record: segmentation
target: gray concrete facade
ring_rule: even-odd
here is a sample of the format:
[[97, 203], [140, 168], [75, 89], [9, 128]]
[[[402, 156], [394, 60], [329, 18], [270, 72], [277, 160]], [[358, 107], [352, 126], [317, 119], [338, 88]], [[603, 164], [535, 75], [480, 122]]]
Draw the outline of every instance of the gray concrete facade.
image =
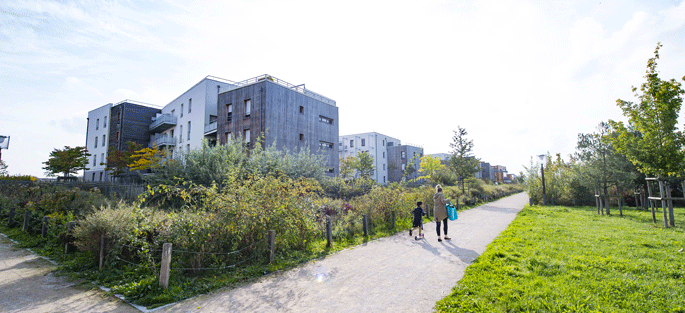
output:
[[[409, 145], [400, 145], [396, 146], [391, 146], [387, 147], [388, 155], [388, 174], [390, 183], [404, 181], [405, 179], [415, 179], [420, 176], [418, 172], [420, 165], [420, 160], [423, 155], [423, 148]], [[408, 165], [413, 166], [415, 170], [413, 174], [408, 177], [404, 177], [405, 170]]]

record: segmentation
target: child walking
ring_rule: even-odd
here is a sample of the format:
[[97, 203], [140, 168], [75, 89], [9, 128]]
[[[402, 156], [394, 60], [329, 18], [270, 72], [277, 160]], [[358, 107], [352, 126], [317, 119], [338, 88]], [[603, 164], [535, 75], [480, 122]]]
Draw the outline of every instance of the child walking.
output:
[[424, 238], [424, 236], [422, 233], [423, 228], [422, 217], [425, 213], [424, 209], [422, 207], [422, 202], [418, 200], [416, 208], [412, 210], [413, 218], [413, 225], [409, 233], [411, 237], [412, 234], [414, 229], [418, 227], [419, 234], [418, 232], [418, 236], [415, 236], [415, 240], [418, 240]]

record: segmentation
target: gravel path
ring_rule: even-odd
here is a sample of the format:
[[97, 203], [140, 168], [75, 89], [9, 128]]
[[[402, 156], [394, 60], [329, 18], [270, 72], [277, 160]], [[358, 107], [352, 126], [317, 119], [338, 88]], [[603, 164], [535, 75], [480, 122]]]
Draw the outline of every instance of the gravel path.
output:
[[526, 193], [521, 193], [460, 213], [458, 221], [449, 221], [450, 241], [437, 242], [434, 222], [424, 225], [427, 234], [424, 240], [416, 241], [405, 232], [370, 242], [287, 271], [267, 276], [238, 288], [222, 290], [155, 310], [155, 312], [431, 312], [436, 302], [445, 297], [463, 276], [465, 268], [476, 258], [485, 251], [487, 245], [504, 230], [528, 201]]
[[33, 253], [24, 249], [16, 248], [15, 244], [3, 235], [0, 235], [0, 312], [34, 312], [38, 313], [49, 312], [140, 312], [133, 307], [113, 297], [107, 295], [98, 289], [91, 289], [80, 286], [65, 277], [56, 277], [52, 273], [56, 266]]

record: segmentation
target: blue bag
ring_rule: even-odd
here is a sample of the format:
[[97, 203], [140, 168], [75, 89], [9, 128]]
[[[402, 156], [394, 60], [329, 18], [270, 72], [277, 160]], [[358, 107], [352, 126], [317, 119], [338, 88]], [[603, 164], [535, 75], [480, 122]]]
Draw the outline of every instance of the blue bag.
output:
[[449, 202], [447, 205], [446, 203], [446, 208], [448, 215], [449, 220], [453, 220], [451, 221], [458, 219], [456, 208], [451, 204]]

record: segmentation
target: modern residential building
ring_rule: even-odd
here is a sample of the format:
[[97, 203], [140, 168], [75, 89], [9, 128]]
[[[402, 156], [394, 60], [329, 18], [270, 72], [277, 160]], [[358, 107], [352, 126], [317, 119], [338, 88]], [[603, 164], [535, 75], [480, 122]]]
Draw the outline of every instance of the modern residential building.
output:
[[492, 166], [492, 170], [494, 178], [494, 181], [500, 183], [504, 183], [508, 173], [505, 166], [499, 165], [495, 165], [497, 166]]
[[327, 175], [334, 176], [338, 174], [338, 109], [335, 101], [306, 89], [304, 85], [294, 85], [269, 75], [263, 75], [236, 83], [237, 87], [218, 94], [218, 116], [217, 123], [218, 143], [223, 144], [236, 138], [242, 138], [251, 148], [263, 133], [264, 146], [269, 146], [275, 143], [277, 149], [286, 149], [292, 153], [308, 147], [312, 153], [320, 153], [326, 156]]
[[200, 146], [204, 138], [211, 144], [225, 144], [228, 138], [239, 135], [251, 144], [263, 134], [266, 146], [275, 142], [277, 148], [296, 152], [305, 147], [316, 153], [323, 153], [327, 158], [327, 174], [333, 176], [338, 174], [338, 109], [335, 101], [306, 89], [303, 85], [293, 85], [269, 75], [263, 75], [240, 82], [236, 82], [212, 76], [207, 76], [162, 108], [128, 100], [115, 104], [108, 104], [89, 112], [86, 145], [93, 158], [93, 165], [84, 174], [86, 181], [106, 181], [111, 177], [105, 170], [108, 147], [113, 147], [119, 150], [125, 149], [127, 141], [133, 141], [145, 147], [156, 145], [173, 157]]
[[170, 157], [174, 157], [182, 150], [187, 152], [200, 146], [203, 139], [207, 139], [211, 144], [216, 143], [217, 101], [219, 93], [238, 87], [237, 83], [217, 77], [207, 76], [163, 107], [161, 111], [148, 122], [149, 131], [154, 135], [151, 144], [156, 144], [159, 148], [166, 151]]
[[381, 184], [385, 185], [389, 182], [388, 165], [388, 152], [387, 148], [394, 146], [401, 145], [401, 140], [375, 132], [363, 133], [340, 136], [338, 144], [340, 145], [339, 152], [339, 157], [344, 159], [349, 156], [354, 156], [364, 151], [368, 152], [374, 160], [374, 171], [370, 178]]
[[[387, 147], [388, 157], [388, 179], [390, 183], [394, 182], [398, 182], [415, 179], [419, 177], [420, 161], [423, 156], [423, 148], [416, 145], [391, 145]], [[408, 166], [412, 167], [414, 170], [405, 177], [405, 172]]]
[[153, 105], [131, 100], [125, 100], [115, 104], [107, 104], [89, 112], [87, 121], [86, 146], [92, 160], [88, 165], [89, 169], [84, 171], [84, 181], [108, 181], [111, 177], [106, 170], [107, 156], [109, 146], [121, 151], [126, 148], [126, 142], [134, 142], [144, 147], [149, 145], [151, 137], [149, 130], [150, 119], [162, 110]]
[[494, 181], [494, 176], [493, 172], [492, 167], [490, 163], [484, 162], [480, 162], [480, 171], [475, 174], [476, 178], [477, 178], [488, 181]]

